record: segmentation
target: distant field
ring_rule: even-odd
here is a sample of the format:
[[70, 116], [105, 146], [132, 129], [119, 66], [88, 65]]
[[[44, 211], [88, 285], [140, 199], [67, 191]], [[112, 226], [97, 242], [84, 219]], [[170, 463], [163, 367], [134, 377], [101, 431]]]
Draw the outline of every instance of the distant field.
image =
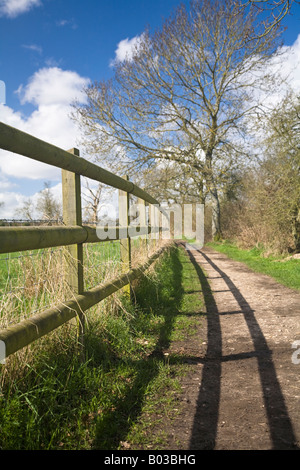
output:
[[[0, 327], [4, 327], [9, 323], [19, 321], [23, 318], [31, 315], [35, 312], [56, 304], [61, 301], [69, 299], [71, 294], [65, 281], [65, 260], [67, 255], [67, 249], [63, 247], [4, 254], [0, 254]], [[120, 269], [120, 256], [119, 241], [84, 245], [84, 267], [85, 289], [93, 287], [116, 275]]]
[[[0, 329], [12, 322], [15, 323], [30, 316], [36, 312], [55, 305], [60, 302], [71, 299], [73, 295], [67, 284], [65, 271], [66, 259], [69, 255], [66, 247], [51, 248], [4, 254], [0, 254]], [[87, 290], [109, 280], [119, 276], [121, 272], [120, 242], [115, 240], [84, 245], [84, 289]], [[132, 240], [132, 264], [135, 265], [143, 262], [146, 256], [146, 245], [138, 238]]]

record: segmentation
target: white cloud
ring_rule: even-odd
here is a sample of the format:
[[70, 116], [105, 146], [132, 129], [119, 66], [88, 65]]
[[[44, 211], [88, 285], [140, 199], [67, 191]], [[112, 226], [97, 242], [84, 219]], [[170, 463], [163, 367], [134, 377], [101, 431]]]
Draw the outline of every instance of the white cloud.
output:
[[[0, 121], [26, 132], [54, 145], [67, 150], [76, 146], [79, 138], [77, 126], [70, 118], [71, 104], [75, 99], [82, 103], [85, 98], [82, 88], [88, 84], [89, 80], [72, 71], [66, 71], [56, 67], [40, 69], [31, 77], [26, 85], [21, 85], [17, 91], [22, 104], [30, 103], [34, 105], [36, 109], [26, 118], [21, 112], [17, 112], [5, 105], [0, 105]], [[10, 177], [35, 180], [60, 181], [62, 170], [4, 150], [0, 150], [0, 183]], [[2, 218], [15, 204], [16, 208], [24, 199], [21, 193], [11, 192], [6, 192], [3, 186], [0, 196], [0, 202], [4, 201], [5, 205], [1, 210]]]
[[260, 73], [265, 73], [269, 71], [275, 78], [278, 82], [278, 84], [271, 85], [267, 90], [263, 91], [258, 90], [254, 92], [253, 97], [264, 106], [268, 108], [273, 108], [279, 104], [289, 90], [291, 90], [295, 93], [300, 93], [300, 33], [293, 45], [280, 47], [278, 56], [274, 56], [268, 63], [266, 63], [263, 72], [258, 72], [258, 78]]
[[59, 104], [64, 106], [70, 104], [75, 99], [83, 99], [84, 95], [83, 96], [82, 88], [87, 84], [87, 80], [75, 72], [73, 71], [65, 71], [57, 67], [52, 67], [48, 68], [43, 68], [39, 70], [30, 78], [28, 83], [25, 87], [21, 86], [18, 91], [20, 98], [22, 104], [29, 103], [39, 106]]
[[10, 189], [15, 186], [18, 186], [14, 183], [13, 183], [7, 178], [3, 175], [0, 175], [0, 191], [1, 191], [5, 190]]
[[292, 46], [286, 46], [282, 48], [284, 53], [283, 63], [282, 64], [279, 72], [287, 76], [287, 80], [291, 87], [295, 92], [300, 92], [300, 33], [295, 42]]
[[118, 43], [117, 48], [115, 52], [115, 59], [110, 62], [110, 66], [114, 66], [117, 62], [122, 62], [126, 60], [132, 61], [133, 56], [138, 50], [144, 40], [144, 36], [143, 32], [140, 36], [136, 36], [131, 39], [127, 38], [123, 40], [122, 40]]
[[[4, 202], [4, 206], [0, 207], [0, 219], [11, 219], [22, 218], [21, 215], [16, 216], [16, 210], [22, 208], [25, 202], [29, 199], [32, 201], [33, 208], [32, 217], [38, 220], [39, 214], [33, 210], [35, 209], [37, 203], [40, 196], [40, 191], [36, 192], [29, 198], [18, 192], [10, 191], [0, 191], [0, 202]], [[62, 203], [62, 186], [60, 182], [54, 186], [51, 187], [51, 191], [55, 199], [58, 203]]]
[[56, 23], [56, 25], [62, 27], [68, 24], [68, 20], [58, 20]]
[[39, 54], [42, 54], [42, 47], [35, 44], [29, 44], [27, 45], [26, 44], [22, 45], [23, 48], [36, 52]]
[[56, 25], [59, 27], [63, 27], [68, 26], [72, 28], [73, 29], [77, 29], [77, 24], [74, 19], [75, 18], [70, 18], [72, 19], [64, 19], [56, 21]]
[[1, 219], [10, 219], [14, 218], [15, 212], [16, 209], [22, 207], [26, 199], [26, 197], [20, 193], [3, 191], [4, 192], [0, 192], [0, 202], [4, 202], [4, 206], [0, 206], [0, 215]]
[[61, 64], [62, 60], [63, 59], [60, 59], [58, 60], [52, 57], [49, 57], [45, 59], [45, 64], [47, 68], [57, 67]]
[[13, 18], [28, 11], [34, 7], [42, 5], [40, 0], [0, 0], [0, 16], [6, 16], [12, 18]]

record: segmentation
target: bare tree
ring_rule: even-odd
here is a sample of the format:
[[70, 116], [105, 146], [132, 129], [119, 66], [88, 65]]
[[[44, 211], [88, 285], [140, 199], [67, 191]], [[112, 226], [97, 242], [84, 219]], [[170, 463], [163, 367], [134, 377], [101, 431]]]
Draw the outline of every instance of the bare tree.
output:
[[143, 188], [159, 201], [169, 204], [177, 203], [182, 204], [190, 202], [199, 202], [204, 203], [203, 187], [203, 183], [202, 179], [196, 180], [197, 174], [190, 171], [190, 167], [171, 161], [157, 161], [152, 165], [140, 171], [135, 177], [136, 184]]
[[44, 182], [44, 189], [40, 191], [36, 204], [35, 205], [31, 198], [26, 199], [22, 207], [16, 210], [15, 214], [18, 216], [26, 219], [32, 221], [37, 217], [46, 221], [52, 220], [56, 220], [60, 219], [62, 212], [61, 204], [55, 200], [51, 190], [51, 186], [49, 182]]
[[234, 0], [193, 0], [189, 9], [181, 5], [170, 18], [165, 21], [161, 29], [151, 35], [146, 31], [133, 54], [126, 60], [115, 65], [114, 79], [106, 82], [95, 82], [86, 89], [87, 104], [83, 106], [77, 105], [74, 115], [81, 125], [85, 138], [84, 142], [88, 151], [100, 154], [116, 169], [126, 165], [126, 171], [138, 172], [158, 161], [171, 161], [183, 166], [197, 181], [201, 181], [203, 194], [212, 204], [212, 232], [214, 237], [221, 237], [219, 191], [223, 177], [240, 165], [242, 154], [242, 140], [245, 136], [245, 119], [255, 112], [254, 90], [266, 85], [268, 62], [276, 52], [279, 44], [280, 28], [276, 24], [266, 35], [264, 27], [258, 19], [258, 11], [254, 7], [242, 8]]
[[23, 206], [15, 211], [15, 215], [18, 217], [23, 218], [27, 220], [32, 221], [34, 220], [34, 205], [31, 199], [29, 198], [24, 202]]
[[241, 8], [254, 7], [261, 13], [267, 13], [267, 16], [263, 20], [264, 30], [261, 34], [268, 34], [272, 28], [276, 26], [291, 12], [293, 4], [297, 3], [299, 4], [300, 2], [296, 0], [237, 0], [240, 4]]
[[101, 183], [98, 184], [96, 188], [91, 188], [87, 178], [86, 180], [85, 178], [85, 184], [87, 191], [84, 195], [83, 193], [83, 199], [85, 200], [86, 204], [85, 211], [87, 216], [89, 220], [90, 221], [96, 224], [98, 223], [98, 213], [99, 207], [101, 200], [101, 196], [103, 191], [104, 185]]
[[260, 158], [256, 165], [241, 174], [241, 182], [235, 199], [223, 202], [224, 208], [222, 215], [226, 237], [236, 241], [245, 247], [252, 247], [260, 244], [270, 253], [293, 251], [300, 252], [300, 98], [290, 91], [281, 102], [277, 103], [272, 112], [261, 115], [257, 125], [258, 132], [255, 143]]
[[61, 204], [55, 200], [51, 190], [51, 186], [49, 182], [44, 182], [44, 189], [40, 191], [39, 197], [36, 205], [36, 209], [41, 218], [45, 220], [57, 220], [61, 217], [62, 211]]
[[293, 239], [294, 247], [295, 251], [300, 252], [300, 96], [290, 91], [273, 111], [270, 115], [266, 116], [264, 120], [259, 122], [260, 126], [264, 125], [265, 133], [265, 138], [263, 141], [263, 147], [266, 161], [265, 163], [271, 167], [267, 181], [269, 182], [273, 180], [273, 196], [275, 201], [273, 215], [281, 224], [289, 229]]

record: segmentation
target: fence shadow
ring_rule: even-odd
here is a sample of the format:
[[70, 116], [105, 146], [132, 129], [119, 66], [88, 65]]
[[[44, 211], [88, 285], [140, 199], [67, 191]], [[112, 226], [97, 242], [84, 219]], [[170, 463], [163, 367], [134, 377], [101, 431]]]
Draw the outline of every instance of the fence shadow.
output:
[[198, 397], [196, 410], [189, 448], [195, 450], [212, 450], [215, 446], [219, 413], [219, 408], [221, 385], [221, 367], [222, 345], [221, 328], [218, 310], [212, 291], [206, 277], [191, 251], [187, 251], [190, 259], [196, 271], [200, 281], [205, 302], [207, 322], [207, 349], [205, 358], [203, 360], [203, 367], [201, 384]]
[[[203, 364], [202, 376], [188, 450], [215, 450], [218, 427], [221, 387], [221, 370], [223, 362], [246, 359], [253, 357], [257, 358], [258, 368], [273, 449], [295, 449], [295, 437], [280, 385], [277, 378], [271, 351], [249, 304], [229, 277], [221, 270], [215, 264], [208, 255], [202, 251], [197, 250], [214, 269], [218, 278], [222, 277], [228, 288], [239, 304], [240, 310], [227, 313], [244, 315], [245, 320], [254, 344], [254, 350], [249, 352], [222, 356], [222, 335], [220, 317], [225, 312], [219, 312], [209, 283], [202, 269], [199, 265], [192, 251], [187, 251], [190, 260], [194, 267], [199, 279], [206, 307], [207, 329], [207, 349], [205, 357], [186, 356], [182, 359], [177, 356], [173, 358], [169, 357], [170, 364], [174, 362], [179, 363], [191, 360]], [[93, 445], [93, 449], [115, 450], [119, 448], [120, 443], [126, 439], [130, 430], [140, 417], [150, 385], [158, 377], [162, 363], [166, 360], [162, 351], [170, 345], [170, 337], [184, 292], [182, 285], [182, 265], [174, 251], [172, 261], [173, 265], [171, 282], [174, 286], [175, 295], [165, 314], [164, 323], [161, 327], [156, 345], [150, 356], [140, 360], [128, 360], [134, 373], [134, 380], [120, 398], [116, 398], [112, 403], [112, 407], [98, 420], [95, 440]], [[137, 303], [141, 302], [141, 306], [147, 306], [148, 301], [137, 297]], [[159, 293], [153, 291], [148, 294], [153, 296]], [[120, 357], [116, 361], [123, 362]]]
[[239, 313], [244, 315], [254, 346], [254, 352], [222, 357], [222, 342], [220, 322], [220, 316], [209, 285], [207, 280], [191, 251], [187, 252], [196, 270], [203, 289], [207, 312], [207, 324], [208, 332], [206, 356], [203, 361], [203, 374], [199, 394], [190, 444], [190, 449], [214, 449], [216, 436], [219, 410], [221, 379], [221, 363], [225, 361], [257, 357], [258, 368], [271, 439], [273, 449], [279, 450], [284, 449], [296, 449], [296, 440], [291, 422], [272, 358], [272, 352], [268, 347], [267, 342], [250, 306], [239, 290], [229, 277], [217, 266], [207, 254], [202, 251], [197, 250], [216, 272], [217, 276], [222, 277], [241, 309]]

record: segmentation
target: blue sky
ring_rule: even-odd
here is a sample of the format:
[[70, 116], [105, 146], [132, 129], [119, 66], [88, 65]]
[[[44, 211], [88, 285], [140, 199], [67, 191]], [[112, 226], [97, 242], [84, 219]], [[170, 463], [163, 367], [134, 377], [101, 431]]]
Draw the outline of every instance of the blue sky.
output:
[[[139, 37], [148, 25], [152, 28], [160, 26], [162, 22], [181, 1], [174, 0], [5, 0], [0, 0], [0, 80], [4, 80], [6, 87], [6, 103], [0, 106], [0, 121], [21, 129], [47, 141], [66, 149], [76, 146], [77, 132], [73, 124], [69, 119], [70, 104], [74, 98], [83, 99], [81, 89], [91, 81], [107, 79], [112, 73], [111, 62], [117, 58], [122, 59], [122, 55], [129, 49], [132, 41]], [[60, 186], [60, 171], [52, 168], [0, 150], [0, 200], [6, 204], [0, 210], [0, 218], [12, 218], [16, 208], [23, 204], [25, 198], [36, 198], [36, 194], [43, 188], [43, 181], [50, 180], [59, 198]], [[283, 36], [284, 43], [288, 49], [296, 46], [296, 55], [290, 58], [291, 63], [300, 58], [300, 22], [300, 5], [295, 5], [291, 14], [284, 22], [288, 29]], [[300, 68], [294, 77], [300, 87]]]
[[[65, 70], [72, 70], [92, 80], [99, 80], [108, 78], [111, 72], [109, 64], [114, 57], [117, 44], [124, 39], [129, 39], [141, 34], [147, 25], [154, 27], [159, 26], [163, 17], [168, 16], [174, 7], [178, 6], [179, 0], [40, 0], [34, 5], [34, 0], [27, 0], [33, 2], [29, 10], [12, 17], [4, 16], [0, 17], [0, 55], [1, 79], [5, 81], [7, 89], [7, 104], [16, 109], [21, 109], [18, 97], [15, 93], [21, 83], [26, 83], [29, 77], [33, 75], [35, 71], [43, 67], [57, 66]], [[30, 112], [30, 108], [22, 108], [22, 112]], [[23, 4], [26, 0], [19, 0]]]

